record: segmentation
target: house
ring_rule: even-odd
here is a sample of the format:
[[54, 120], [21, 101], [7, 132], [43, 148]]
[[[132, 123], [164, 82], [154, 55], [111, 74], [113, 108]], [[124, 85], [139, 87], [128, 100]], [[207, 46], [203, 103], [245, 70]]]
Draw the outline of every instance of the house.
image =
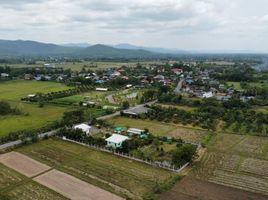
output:
[[96, 91], [107, 92], [108, 90], [108, 88], [96, 88]]
[[127, 84], [126, 87], [127, 89], [132, 87], [134, 85], [130, 84]]
[[31, 74], [25, 74], [24, 77], [25, 80], [31, 80], [35, 77]]
[[84, 123], [76, 125], [75, 126], [74, 124], [73, 129], [79, 129], [83, 131], [84, 133], [89, 134], [91, 130], [92, 127]]
[[174, 74], [179, 75], [183, 73], [183, 70], [179, 68], [174, 68], [173, 70], [172, 68], [173, 73], [176, 73]]
[[128, 134], [131, 135], [140, 135], [144, 133], [146, 131], [139, 129], [133, 128], [129, 128], [127, 131]]
[[107, 142], [107, 146], [110, 147], [115, 148], [113, 149], [118, 148], [120, 148], [121, 147], [123, 142], [129, 139], [127, 136], [125, 136], [118, 134], [111, 134], [113, 135], [108, 138], [104, 140]]
[[213, 97], [213, 93], [211, 91], [209, 92], [205, 92], [201, 94], [201, 98], [209, 98]]
[[1, 78], [5, 78], [4, 79], [9, 77], [9, 74], [5, 73], [1, 73]]
[[162, 75], [158, 75], [153, 78], [156, 80], [164, 80], [166, 78]]

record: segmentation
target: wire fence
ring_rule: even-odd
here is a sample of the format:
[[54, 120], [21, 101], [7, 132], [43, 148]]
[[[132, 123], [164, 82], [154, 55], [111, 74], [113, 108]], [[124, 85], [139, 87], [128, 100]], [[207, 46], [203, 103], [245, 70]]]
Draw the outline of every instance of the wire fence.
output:
[[87, 144], [83, 142], [79, 141], [72, 140], [65, 137], [58, 137], [66, 141], [74, 143], [90, 148], [104, 152], [110, 153], [114, 155], [115, 155], [129, 159], [146, 164], [156, 167], [157, 167], [174, 172], [180, 173], [178, 172], [180, 172], [187, 167], [190, 163], [188, 162], [180, 167], [179, 168], [174, 166], [167, 162], [160, 162], [148, 160], [144, 160], [139, 158], [137, 158], [129, 154], [120, 152], [117, 151], [112, 149], [98, 146], [97, 145]]

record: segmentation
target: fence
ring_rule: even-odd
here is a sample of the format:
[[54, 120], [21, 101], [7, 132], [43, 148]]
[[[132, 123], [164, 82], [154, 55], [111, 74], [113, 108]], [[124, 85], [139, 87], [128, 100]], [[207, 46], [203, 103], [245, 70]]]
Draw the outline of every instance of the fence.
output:
[[86, 147], [95, 149], [100, 151], [109, 153], [122, 157], [129, 159], [134, 160], [138, 162], [144, 163], [152, 166], [157, 167], [171, 171], [179, 173], [180, 172], [189, 165], [189, 162], [185, 164], [179, 168], [177, 168], [173, 165], [171, 165], [167, 163], [155, 162], [153, 161], [140, 159], [132, 156], [132, 155], [115, 151], [110, 149], [101, 147], [99, 146], [87, 144], [77, 141], [65, 138], [66, 137], [58, 137], [60, 138], [66, 141], [67, 141], [81, 145], [85, 146]]

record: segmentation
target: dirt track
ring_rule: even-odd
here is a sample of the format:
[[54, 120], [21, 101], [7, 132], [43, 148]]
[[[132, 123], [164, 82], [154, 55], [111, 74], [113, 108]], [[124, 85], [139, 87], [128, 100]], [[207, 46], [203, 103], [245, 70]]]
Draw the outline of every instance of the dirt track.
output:
[[260, 194], [257, 194], [245, 191], [224, 186], [204, 181], [199, 180], [189, 176], [187, 176], [180, 181], [169, 191], [165, 193], [161, 196], [161, 200], [197, 200], [201, 199], [206, 200], [267, 200], [268, 198], [268, 197]]
[[67, 174], [54, 169], [50, 171], [35, 178], [34, 179], [34, 180], [43, 185], [59, 193], [68, 198], [75, 200], [121, 200], [122, 198], [115, 195], [111, 193], [99, 188], [87, 183]]
[[10, 168], [15, 170], [24, 175], [28, 177], [32, 177], [37, 175], [50, 169], [50, 167], [46, 165], [28, 157], [15, 151], [0, 155], [0, 162]]

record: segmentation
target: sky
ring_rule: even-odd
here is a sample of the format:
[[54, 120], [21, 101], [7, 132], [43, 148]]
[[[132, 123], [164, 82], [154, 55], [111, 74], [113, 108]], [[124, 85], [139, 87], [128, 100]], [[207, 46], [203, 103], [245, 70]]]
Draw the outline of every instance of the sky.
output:
[[0, 39], [5, 39], [14, 40], [18, 39], [29, 40], [60, 44], [65, 43], [80, 43], [84, 42], [92, 44], [100, 43], [105, 44], [130, 43], [136, 45], [151, 47], [156, 47], [173, 48], [187, 50], [243, 50], [261, 52], [268, 52], [268, 0], [151, 0], [0, 0]]

